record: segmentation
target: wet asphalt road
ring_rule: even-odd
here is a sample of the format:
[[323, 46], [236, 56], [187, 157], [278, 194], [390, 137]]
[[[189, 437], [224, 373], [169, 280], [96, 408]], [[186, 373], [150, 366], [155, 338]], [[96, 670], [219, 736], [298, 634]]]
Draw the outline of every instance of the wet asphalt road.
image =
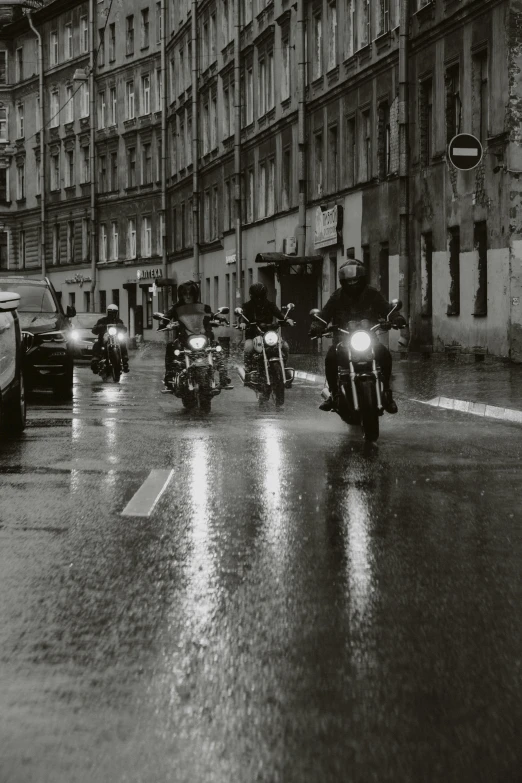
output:
[[[430, 408], [399, 398], [400, 415], [383, 419], [379, 444], [367, 446], [334, 415], [317, 412], [319, 387], [297, 381], [283, 412], [259, 412], [253, 393], [239, 386], [216, 399], [210, 417], [184, 412], [178, 399], [160, 395], [161, 357], [155, 354], [131, 359], [131, 374], [118, 385], [104, 384], [85, 367], [76, 368], [74, 403], [58, 405], [44, 394], [32, 399], [25, 437], [0, 443], [0, 783], [330, 783], [419, 783], [517, 783], [522, 780], [521, 558], [522, 428]], [[173, 469], [175, 473], [149, 519], [120, 515], [153, 469]]]

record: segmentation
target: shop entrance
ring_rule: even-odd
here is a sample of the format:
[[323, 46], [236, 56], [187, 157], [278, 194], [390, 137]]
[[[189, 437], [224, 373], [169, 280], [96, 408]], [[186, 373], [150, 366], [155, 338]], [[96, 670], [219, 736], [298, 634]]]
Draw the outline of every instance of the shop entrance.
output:
[[291, 353], [314, 354], [318, 353], [318, 341], [309, 339], [308, 333], [311, 323], [311, 319], [309, 313], [312, 308], [318, 307], [318, 291], [317, 264], [300, 264], [287, 269], [281, 270], [279, 276], [281, 288], [281, 304], [285, 305], [292, 302], [295, 306], [290, 317], [297, 322], [294, 327], [287, 327], [284, 331], [285, 338], [289, 344]]

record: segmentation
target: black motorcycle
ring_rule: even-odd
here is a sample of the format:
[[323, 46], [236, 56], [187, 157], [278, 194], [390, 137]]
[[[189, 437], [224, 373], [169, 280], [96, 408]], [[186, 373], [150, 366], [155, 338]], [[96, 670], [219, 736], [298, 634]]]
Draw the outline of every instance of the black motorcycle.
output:
[[[337, 384], [338, 414], [347, 424], [361, 426], [366, 440], [375, 442], [379, 436], [379, 419], [384, 413], [382, 401], [383, 386], [381, 369], [375, 360], [374, 347], [377, 341], [377, 332], [401, 328], [389, 320], [391, 315], [402, 307], [402, 302], [397, 299], [392, 300], [393, 307], [386, 319], [382, 319], [373, 327], [368, 320], [349, 322], [347, 330], [336, 327], [331, 328], [319, 316], [320, 310], [312, 309], [309, 315], [325, 324], [326, 329], [321, 336], [331, 337], [336, 333], [342, 333], [345, 337], [336, 347], [338, 358], [338, 377]], [[339, 352], [345, 352], [345, 357], [339, 356]], [[349, 360], [346, 368], [346, 355]]]
[[216, 385], [215, 378], [216, 367], [223, 350], [220, 345], [212, 341], [205, 328], [229, 324], [225, 316], [229, 313], [229, 307], [220, 307], [216, 313], [209, 316], [202, 303], [177, 305], [178, 321], [170, 321], [167, 316], [159, 312], [153, 314], [153, 318], [161, 323], [156, 331], [175, 331], [172, 353], [172, 363], [165, 382], [168, 391], [182, 400], [184, 407], [188, 409], [198, 408], [204, 412], [210, 412], [212, 398], [220, 394], [221, 389]]
[[102, 339], [102, 350], [101, 357], [98, 364], [98, 373], [104, 382], [110, 377], [118, 384], [121, 377], [122, 369], [122, 362], [121, 345], [126, 339], [127, 328], [119, 324], [115, 325], [108, 325]]
[[[295, 372], [293, 368], [285, 367], [282, 352], [282, 340], [280, 328], [287, 320], [288, 316], [294, 305], [290, 303], [282, 308], [286, 313], [284, 319], [274, 319], [273, 324], [255, 324], [258, 333], [253, 339], [252, 371], [247, 373], [245, 368], [239, 367], [238, 372], [244, 385], [253, 389], [258, 396], [260, 404], [265, 404], [273, 394], [277, 407], [283, 405], [285, 397], [285, 388], [289, 389], [294, 379]], [[244, 316], [242, 308], [235, 308], [235, 314], [245, 323], [250, 326], [254, 325]], [[234, 328], [240, 328], [239, 324]]]

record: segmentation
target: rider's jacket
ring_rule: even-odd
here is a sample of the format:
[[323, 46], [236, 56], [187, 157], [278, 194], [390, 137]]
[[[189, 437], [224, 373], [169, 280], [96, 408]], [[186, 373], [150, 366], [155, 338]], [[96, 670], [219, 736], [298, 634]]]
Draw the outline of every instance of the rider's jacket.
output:
[[[279, 319], [283, 319], [284, 315], [274, 303], [267, 299], [260, 302], [255, 302], [251, 299], [242, 306], [244, 315], [251, 323], [264, 324], [271, 324], [274, 318]], [[247, 324], [245, 331], [245, 339], [253, 339], [257, 334], [256, 326], [250, 326]]]
[[365, 319], [373, 325], [377, 324], [380, 318], [386, 318], [393, 307], [376, 288], [366, 285], [358, 296], [350, 296], [343, 288], [338, 288], [332, 295], [318, 316], [327, 323], [331, 323], [335, 326], [346, 329], [350, 321], [361, 321]]
[[99, 319], [96, 324], [92, 329], [92, 333], [98, 336], [98, 341], [101, 342], [109, 324], [114, 325], [118, 327], [122, 327], [126, 330], [123, 321], [119, 317], [115, 318], [111, 316], [106, 316]]

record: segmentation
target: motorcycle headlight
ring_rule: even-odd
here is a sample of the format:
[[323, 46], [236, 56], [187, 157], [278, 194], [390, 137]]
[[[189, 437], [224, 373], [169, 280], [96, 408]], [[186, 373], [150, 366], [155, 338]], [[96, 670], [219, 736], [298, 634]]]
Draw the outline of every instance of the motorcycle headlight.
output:
[[114, 327], [109, 327], [108, 330], [108, 334], [112, 336], [115, 336], [117, 333], [117, 329]]
[[79, 331], [75, 330], [72, 330], [69, 334], [70, 340], [71, 340], [76, 342], [80, 340], [80, 335]]
[[217, 345], [219, 346], [215, 346], [215, 351], [217, 352], [221, 352], [223, 350], [222, 347], [223, 346]]
[[179, 356], [181, 352], [180, 351], [179, 349], [175, 349], [174, 351], [174, 355], [177, 356]]
[[118, 334], [118, 339], [121, 343], [122, 342], [125, 340], [125, 333], [121, 332], [119, 333]]
[[193, 350], [202, 350], [206, 346], [207, 342], [207, 338], [200, 336], [196, 337], [189, 337], [188, 342], [189, 347]]
[[278, 341], [278, 335], [276, 332], [270, 331], [266, 333], [265, 332], [264, 339], [266, 344], [271, 347], [276, 345]]
[[357, 331], [351, 335], [350, 340], [350, 344], [352, 349], [358, 352], [365, 352], [370, 348], [371, 344], [371, 339], [370, 335], [366, 332], [361, 331]]

